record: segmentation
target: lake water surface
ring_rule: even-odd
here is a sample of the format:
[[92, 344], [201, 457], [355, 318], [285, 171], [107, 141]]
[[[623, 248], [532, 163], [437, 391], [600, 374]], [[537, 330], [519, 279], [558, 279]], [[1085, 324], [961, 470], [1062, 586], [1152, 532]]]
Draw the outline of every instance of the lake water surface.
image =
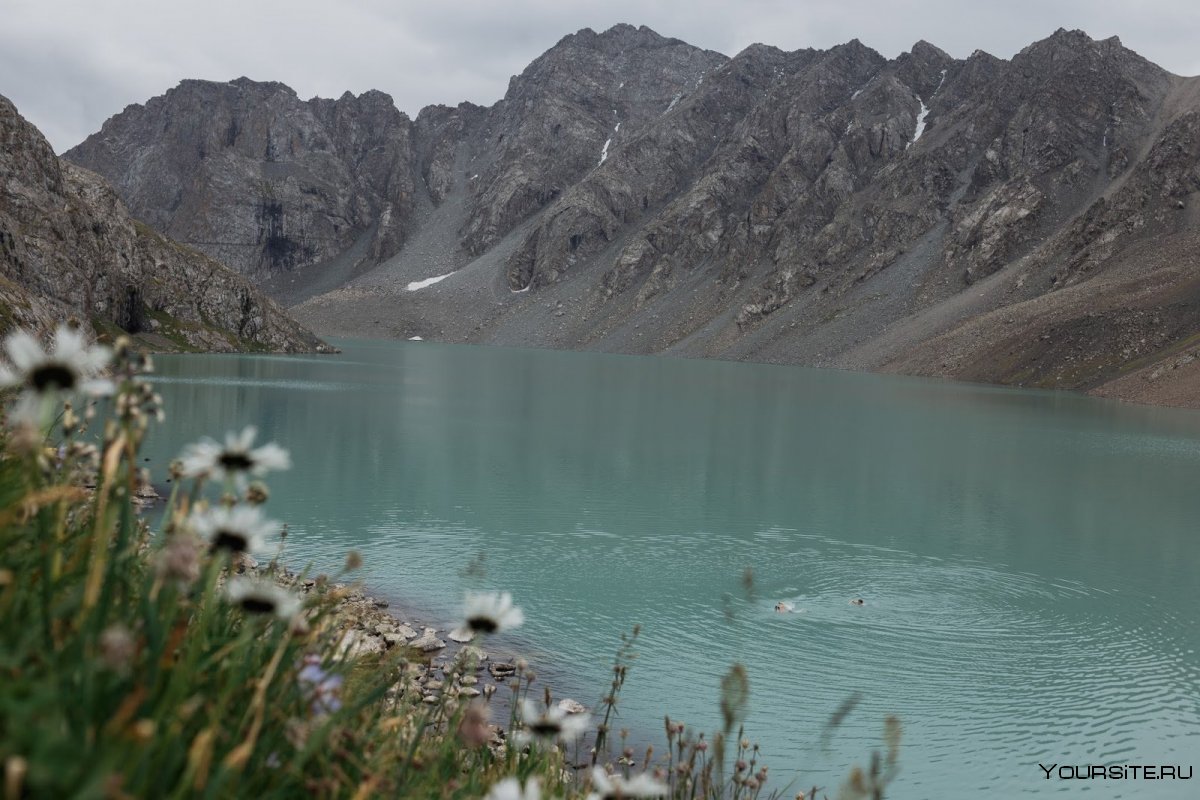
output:
[[[182, 356], [157, 359], [170, 422], [150, 445], [160, 465], [188, 441], [251, 423], [292, 451], [295, 468], [272, 480], [271, 514], [290, 523], [289, 560], [334, 570], [351, 547], [364, 553], [369, 588], [428, 610], [433, 619], [453, 620], [466, 588], [511, 589], [529, 620], [513, 637], [561, 691], [592, 706], [603, 693], [620, 634], [640, 622], [643, 632], [617, 723], [653, 736], [666, 713], [701, 729], [716, 730], [719, 678], [735, 660], [747, 665], [753, 695], [746, 729], [760, 743], [775, 784], [837, 786], [849, 767], [880, 745], [884, 716], [896, 713], [904, 724], [902, 772], [890, 796], [915, 800], [1032, 794], [1185, 798], [1200, 796], [1200, 776], [1190, 781], [1047, 781], [1037, 764], [1175, 764], [1200, 768], [1200, 538], [1200, 414], [1120, 405], [1081, 396], [779, 366], [398, 342], [347, 341], [339, 357]], [[857, 692], [862, 700], [823, 748], [819, 731], [839, 704]], [[782, 598], [803, 613], [775, 614], [772, 605]], [[483, 578], [464, 567], [482, 557]]]

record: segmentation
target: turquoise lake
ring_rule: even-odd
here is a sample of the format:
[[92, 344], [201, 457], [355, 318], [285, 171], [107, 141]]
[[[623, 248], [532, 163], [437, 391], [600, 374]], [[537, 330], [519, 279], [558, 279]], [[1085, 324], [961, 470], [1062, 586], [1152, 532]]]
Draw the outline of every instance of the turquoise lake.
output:
[[[775, 786], [826, 786], [831, 797], [848, 769], [881, 745], [884, 716], [895, 713], [904, 725], [901, 772], [889, 797], [914, 800], [1029, 795], [1200, 797], [1200, 781], [1048, 781], [1037, 764], [1200, 765], [1200, 489], [1200, 413], [1120, 405], [1075, 395], [780, 366], [403, 342], [341, 341], [338, 356], [175, 356], [156, 359], [170, 425], [154, 435], [148, 452], [160, 467], [188, 441], [251, 424], [292, 451], [294, 468], [271, 479], [270, 515], [289, 523], [287, 561], [334, 571], [352, 548], [366, 557], [362, 578], [372, 592], [421, 609], [427, 622], [452, 623], [467, 588], [510, 589], [528, 622], [505, 639], [526, 654], [557, 693], [593, 705], [604, 692], [620, 633], [643, 626], [617, 722], [658, 744], [664, 713], [707, 731], [719, 729], [718, 682], [734, 661], [747, 665], [752, 693], [746, 731], [760, 744]], [[857, 692], [863, 699], [823, 746], [820, 731], [840, 703]], [[792, 601], [800, 613], [776, 614], [777, 600]]]

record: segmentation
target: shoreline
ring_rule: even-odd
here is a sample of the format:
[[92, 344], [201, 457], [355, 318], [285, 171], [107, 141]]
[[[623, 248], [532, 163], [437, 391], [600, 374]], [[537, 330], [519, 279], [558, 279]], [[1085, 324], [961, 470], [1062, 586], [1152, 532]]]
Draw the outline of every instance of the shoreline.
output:
[[[1029, 385], [935, 374], [897, 371], [886, 368], [873, 369], [709, 356], [686, 355], [673, 352], [634, 353], [630, 352], [497, 343], [424, 339], [421, 344], [599, 354], [638, 358], [661, 358], [841, 372], [865, 375], [889, 376], [966, 386], [1022, 391], [1050, 392], [1117, 403], [1127, 406], [1185, 411], [1200, 411], [1200, 350], [1135, 368], [1110, 376], [1098, 384], [1075, 386], [1061, 386]], [[321, 332], [320, 336], [350, 341], [400, 343], [410, 340], [401, 337], [348, 336]]]
[[[510, 680], [519, 675], [523, 661], [537, 677], [532, 694], [540, 698], [542, 689], [569, 683], [569, 669], [522, 655], [519, 643], [500, 644], [474, 637], [466, 642], [452, 636], [454, 629], [433, 612], [414, 603], [373, 591], [361, 581], [328, 581], [324, 583], [325, 594], [342, 593], [334, 610], [340, 657], [348, 661], [385, 655], [398, 648], [405, 649], [410, 664], [417, 664], [416, 684], [425, 703], [437, 703], [448, 688], [465, 701], [483, 701], [488, 709], [488, 723], [493, 733], [493, 746], [503, 744], [513, 696]], [[307, 577], [283, 564], [250, 564], [246, 569], [304, 597], [322, 590], [320, 577]], [[568, 693], [553, 691], [553, 705], [569, 714], [588, 713], [590, 726], [596, 724], [595, 709]], [[475, 659], [475, 681], [466, 680], [448, 687], [452, 666], [465, 655]], [[641, 737], [630, 737], [633, 741], [650, 741]]]

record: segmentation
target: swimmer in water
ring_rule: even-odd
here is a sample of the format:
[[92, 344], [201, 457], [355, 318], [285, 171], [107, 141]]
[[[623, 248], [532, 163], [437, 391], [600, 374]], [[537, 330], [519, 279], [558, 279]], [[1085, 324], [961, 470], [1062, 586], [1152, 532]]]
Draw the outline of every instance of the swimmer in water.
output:
[[855, 598], [850, 601], [850, 605], [861, 606], [865, 606], [865, 601], [861, 598]]
[[785, 601], [780, 601], [775, 604], [774, 609], [776, 612], [783, 613], [793, 612], [795, 608], [793, 603]]

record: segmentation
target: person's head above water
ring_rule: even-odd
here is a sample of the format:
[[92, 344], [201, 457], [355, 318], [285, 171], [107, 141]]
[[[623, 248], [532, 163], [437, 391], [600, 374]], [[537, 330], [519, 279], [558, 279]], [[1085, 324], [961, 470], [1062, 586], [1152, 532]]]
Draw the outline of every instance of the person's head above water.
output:
[[855, 598], [850, 601], [851, 605], [861, 606], [865, 605], [865, 601], [861, 598]]

